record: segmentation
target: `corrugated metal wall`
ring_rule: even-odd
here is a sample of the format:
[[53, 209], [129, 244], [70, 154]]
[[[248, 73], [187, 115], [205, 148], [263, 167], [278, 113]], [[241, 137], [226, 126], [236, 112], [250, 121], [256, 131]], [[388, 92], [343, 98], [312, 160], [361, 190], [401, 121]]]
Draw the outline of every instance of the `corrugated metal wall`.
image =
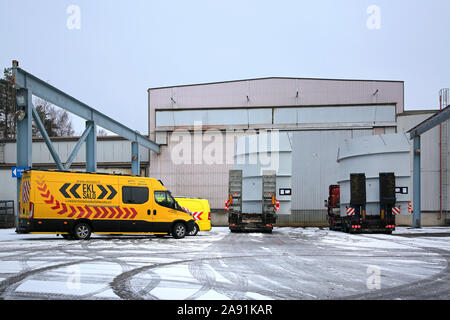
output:
[[280, 217], [280, 224], [309, 225], [327, 225], [326, 210], [324, 203], [328, 196], [328, 187], [333, 184], [337, 184], [338, 178], [338, 165], [337, 161], [338, 149], [345, 139], [349, 139], [362, 136], [372, 135], [373, 131], [372, 129], [360, 130], [301, 131], [293, 132], [293, 174], [292, 181], [293, 185], [292, 208], [292, 217]]
[[[156, 156], [152, 153], [153, 158], [150, 168], [150, 176], [161, 180], [168, 189], [176, 196], [188, 196], [209, 199], [211, 209], [223, 209], [228, 189], [228, 174], [229, 170], [233, 169], [234, 161], [234, 138], [244, 136], [245, 132], [235, 132], [229, 135], [227, 140], [224, 133], [222, 139], [215, 139], [207, 136], [216, 135], [213, 133], [209, 134], [200, 132], [200, 145], [195, 143], [194, 133], [190, 132], [180, 132], [178, 133], [169, 133], [168, 137], [169, 145], [161, 147], [161, 154]], [[208, 164], [204, 162], [204, 151], [207, 150], [221, 150], [222, 156], [218, 155], [217, 159], [221, 159], [221, 161], [213, 161]]]
[[[97, 161], [100, 162], [130, 163], [131, 167], [131, 142], [126, 140], [103, 140], [97, 144]], [[34, 141], [32, 145], [32, 157], [33, 163], [54, 163], [53, 159], [44, 141]], [[72, 152], [77, 142], [75, 139], [68, 140], [60, 139], [55, 139], [53, 144], [62, 162], [65, 163]], [[16, 143], [5, 143], [5, 163], [16, 163]], [[79, 151], [73, 163], [84, 163], [86, 158], [85, 154], [86, 150], [84, 144]], [[140, 148], [141, 162], [148, 162], [149, 155], [148, 150], [144, 148]]]
[[264, 79], [256, 79], [174, 87], [149, 89], [150, 103], [158, 109], [216, 108], [230, 108], [276, 106], [293, 106], [349, 104], [372, 104], [397, 103], [397, 113], [403, 112], [403, 82], [381, 81], [309, 79], [281, 78], [266, 78]]
[[[439, 163], [439, 125], [421, 136], [421, 205], [423, 211], [439, 211], [439, 178], [440, 174]], [[398, 133], [406, 132], [434, 114], [432, 113], [426, 113], [414, 114], [415, 113], [403, 115], [398, 117]], [[413, 169], [413, 159], [411, 155], [411, 166]], [[413, 154], [412, 151], [413, 146], [411, 146], [411, 154]]]
[[[328, 186], [337, 182], [336, 171], [337, 146], [345, 139], [366, 135], [396, 132], [396, 113], [402, 112], [404, 107], [403, 97], [404, 87], [403, 82], [276, 78], [258, 79], [173, 87], [149, 89], [149, 130], [151, 138], [155, 138], [157, 132], [163, 132], [159, 136], [164, 137], [167, 130], [168, 145], [163, 147], [160, 155], [150, 154], [150, 176], [162, 179], [168, 188], [176, 195], [194, 196], [210, 199], [211, 209], [222, 209], [227, 191], [228, 170], [232, 168], [231, 164], [174, 164], [170, 156], [178, 145], [170, 142], [174, 129], [192, 129], [193, 121], [201, 121], [205, 129], [233, 129], [254, 128], [259, 129], [276, 128], [288, 131], [293, 131], [297, 141], [294, 150], [297, 161], [294, 165], [293, 190], [294, 194], [292, 198], [297, 203], [293, 205], [292, 215], [280, 218], [280, 223], [286, 222], [292, 225], [319, 224], [326, 224], [326, 213], [322, 201], [327, 198]], [[225, 147], [234, 141], [221, 142]], [[212, 145], [217, 147], [221, 144], [213, 141]]]

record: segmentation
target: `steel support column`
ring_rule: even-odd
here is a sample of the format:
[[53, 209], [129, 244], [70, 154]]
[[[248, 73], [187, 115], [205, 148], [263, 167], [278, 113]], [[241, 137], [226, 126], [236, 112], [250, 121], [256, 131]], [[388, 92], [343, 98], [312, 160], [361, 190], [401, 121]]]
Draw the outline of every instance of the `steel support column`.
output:
[[51, 155], [55, 162], [59, 170], [64, 170], [64, 168], [58, 154], [55, 149], [51, 140], [47, 133], [43, 123], [42, 122], [35, 108], [32, 106], [31, 108], [35, 122], [36, 125], [41, 133], [42, 136], [49, 150]]
[[91, 128], [86, 138], [86, 172], [96, 172], [97, 170], [97, 150], [96, 145], [97, 135], [97, 131], [95, 122], [91, 121], [86, 121], [86, 127], [91, 127]]
[[413, 228], [421, 228], [421, 137], [422, 136], [418, 135], [414, 137], [414, 140], [413, 171], [413, 204], [414, 208], [413, 213]]
[[27, 97], [27, 105], [22, 108], [25, 112], [25, 118], [21, 121], [17, 121], [17, 166], [22, 167], [27, 167], [32, 165], [32, 94], [30, 90], [24, 89], [19, 90], [23, 90]]
[[[21, 93], [26, 97], [26, 105], [23, 107], [18, 107], [25, 112], [25, 116], [22, 121], [17, 120], [16, 137], [16, 145], [17, 151], [16, 153], [17, 159], [16, 159], [18, 167], [32, 167], [32, 99], [32, 94], [30, 90], [24, 89], [20, 89]], [[17, 193], [16, 218], [16, 227], [18, 226], [19, 216], [19, 206], [20, 194], [21, 178], [17, 178]]]
[[132, 142], [132, 173], [133, 175], [140, 176], [140, 159], [139, 144], [136, 142]]
[[69, 170], [78, 153], [79, 150], [84, 142], [86, 141], [87, 137], [91, 131], [92, 130], [92, 126], [90, 125], [88, 126], [87, 126], [85, 130], [75, 146], [65, 165], [65, 170]]

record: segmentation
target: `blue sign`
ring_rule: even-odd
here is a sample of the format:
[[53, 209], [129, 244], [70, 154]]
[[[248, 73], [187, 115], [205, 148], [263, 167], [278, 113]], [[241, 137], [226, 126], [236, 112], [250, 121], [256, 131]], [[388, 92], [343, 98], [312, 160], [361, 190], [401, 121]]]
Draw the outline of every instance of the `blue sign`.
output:
[[24, 171], [30, 169], [30, 167], [13, 167], [12, 170], [12, 178], [21, 178]]

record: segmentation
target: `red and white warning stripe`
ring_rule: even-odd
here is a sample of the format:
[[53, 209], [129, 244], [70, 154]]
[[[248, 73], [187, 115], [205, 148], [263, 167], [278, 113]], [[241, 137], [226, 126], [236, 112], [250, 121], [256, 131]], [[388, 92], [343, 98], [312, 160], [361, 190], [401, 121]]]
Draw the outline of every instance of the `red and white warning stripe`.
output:
[[22, 184], [22, 203], [27, 203], [29, 202], [30, 192], [30, 181], [24, 181]]
[[201, 215], [204, 213], [202, 212], [193, 212], [192, 215], [193, 216], [195, 220], [202, 220]]
[[350, 216], [353, 216], [355, 213], [355, 209], [353, 208], [347, 208], [346, 210], [346, 214]]
[[400, 215], [401, 209], [400, 207], [393, 207], [392, 210], [393, 215]]
[[193, 212], [188, 209], [184, 207], [181, 208], [186, 211], [189, 214], [196, 220], [202, 220], [202, 219], [201, 215], [202, 217], [203, 212]]

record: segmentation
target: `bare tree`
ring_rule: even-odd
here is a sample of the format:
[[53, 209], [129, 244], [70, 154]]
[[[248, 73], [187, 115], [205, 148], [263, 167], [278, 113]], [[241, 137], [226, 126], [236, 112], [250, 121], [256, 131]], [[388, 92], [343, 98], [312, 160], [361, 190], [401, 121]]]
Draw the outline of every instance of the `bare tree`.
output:
[[[48, 102], [39, 98], [34, 98], [33, 103], [40, 118], [45, 128], [47, 133], [50, 137], [65, 136], [74, 136], [74, 131], [73, 126], [67, 111], [57, 108]], [[33, 127], [33, 136], [41, 136], [41, 134], [35, 125]]]
[[[17, 109], [15, 95], [15, 90], [11, 84], [12, 76], [11, 68], [5, 68], [4, 71], [3, 79], [0, 79], [0, 139], [15, 139], [16, 135], [16, 120], [15, 113]], [[36, 97], [33, 97], [33, 104], [44, 126], [47, 133], [50, 137], [63, 136], [72, 136], [75, 134], [71, 120], [68, 112], [62, 109], [56, 107], [46, 101]], [[38, 137], [42, 136], [33, 120], [32, 135]]]
[[105, 130], [100, 128], [97, 133], [97, 136], [99, 136], [103, 137], [108, 135], [106, 131]]

